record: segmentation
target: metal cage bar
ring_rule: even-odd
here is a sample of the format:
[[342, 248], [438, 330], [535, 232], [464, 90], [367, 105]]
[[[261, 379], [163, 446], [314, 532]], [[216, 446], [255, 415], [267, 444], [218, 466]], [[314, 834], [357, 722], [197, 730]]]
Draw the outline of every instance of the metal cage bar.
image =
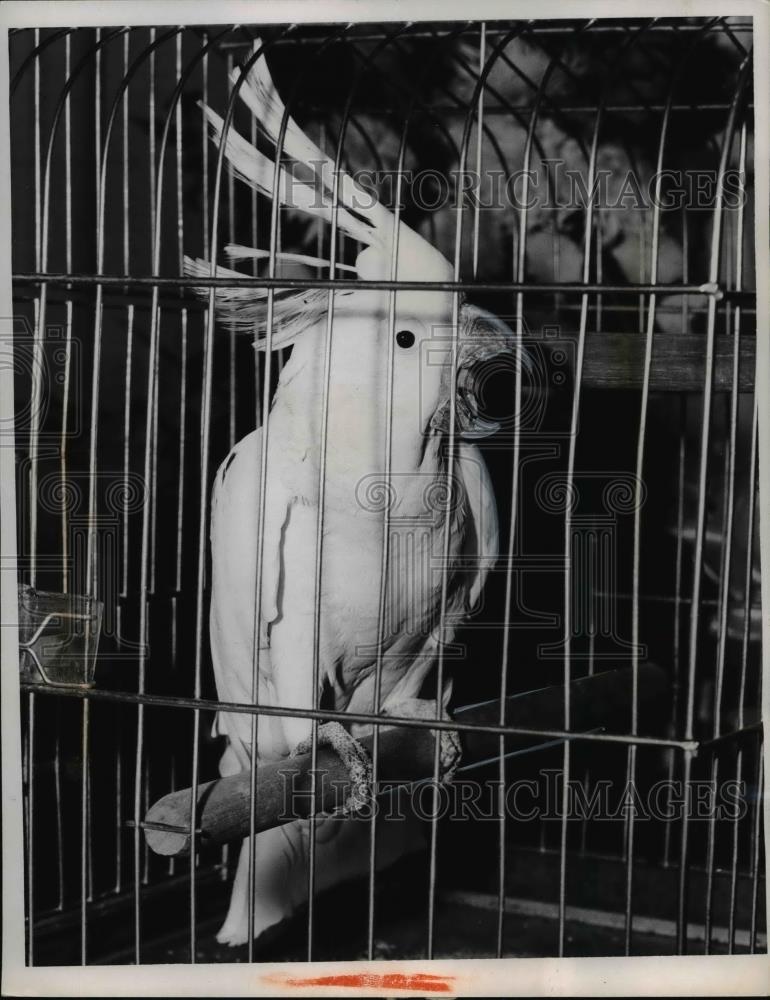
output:
[[[319, 725], [330, 720], [369, 725], [376, 781], [385, 725], [493, 738], [496, 756], [462, 768], [496, 775], [492, 863], [483, 894], [492, 954], [511, 955], [510, 929], [518, 914], [516, 851], [530, 844], [552, 863], [548, 917], [559, 955], [575, 950], [566, 937], [574, 921], [599, 919], [572, 896], [572, 871], [605, 851], [618, 863], [621, 905], [610, 921], [624, 955], [644, 947], [649, 925], [640, 866], [675, 880], [664, 923], [677, 951], [764, 948], [759, 905], [764, 882], [761, 846], [760, 658], [756, 624], [757, 416], [751, 388], [755, 318], [748, 197], [751, 187], [750, 21], [714, 18], [697, 20], [574, 21], [270, 28], [261, 46], [289, 85], [275, 157], [281, 163], [289, 115], [308, 122], [338, 172], [368, 166], [393, 175], [392, 215], [424, 229], [453, 263], [452, 281], [424, 282], [398, 269], [398, 238], [391, 241], [389, 280], [358, 281], [356, 287], [389, 293], [385, 476], [391, 473], [394, 345], [399, 294], [446, 290], [454, 302], [452, 357], [456, 357], [461, 294], [512, 312], [517, 358], [509, 391], [514, 416], [508, 440], [497, 450], [507, 547], [489, 616], [499, 713], [489, 724], [382, 716], [382, 700], [391, 514], [384, 514], [373, 702], [368, 711], [336, 712], [321, 699], [321, 598], [324, 558], [326, 456], [336, 294], [346, 286], [354, 244], [339, 228], [337, 186], [329, 232], [316, 223], [307, 234], [279, 207], [277, 170], [271, 207], [226, 171], [221, 147], [215, 161], [193, 101], [226, 110], [222, 139], [236, 126], [238, 93], [259, 55], [248, 27], [22, 31], [12, 34], [12, 118], [26, 108], [31, 127], [17, 126], [13, 150], [33, 160], [31, 187], [17, 196], [32, 233], [14, 255], [14, 289], [30, 322], [29, 420], [19, 424], [25, 581], [116, 600], [94, 688], [56, 689], [23, 677], [28, 963], [46, 961], [45, 928], [73, 926], [79, 963], [101, 960], [98, 914], [129, 904], [133, 922], [132, 961], [145, 961], [154, 946], [154, 894], [184, 887], [186, 962], [207, 953], [202, 930], [215, 886], [228, 878], [230, 856], [201, 840], [194, 807], [217, 752], [202, 727], [210, 711], [247, 715], [255, 749], [262, 719], [305, 719], [317, 764]], [[301, 705], [260, 702], [260, 613], [271, 394], [284, 360], [271, 354], [279, 296], [303, 289], [325, 290], [321, 456], [314, 563], [313, 697]], [[635, 473], [633, 510], [614, 543], [618, 564], [601, 580], [580, 576], [607, 557], [597, 540], [576, 541], [584, 515], [569, 501], [559, 513], [564, 551], [531, 556], [533, 474], [526, 415], [532, 390], [522, 360], [530, 345], [547, 344], [550, 313], [573, 354], [568, 377], [547, 395], [566, 430], [550, 454], [571, 497], [602, 458], [586, 429], [595, 424], [595, 354], [615, 336], [639, 354], [630, 410], [639, 416], [620, 460]], [[235, 443], [245, 424], [262, 427], [251, 702], [218, 702], [213, 696], [206, 634], [210, 463]], [[745, 782], [756, 802], [743, 818], [659, 822], [653, 837], [627, 814], [619, 843], [583, 817], [578, 831], [568, 821], [571, 782], [590, 798], [607, 768], [635, 787], [659, 773], [670, 781]], [[507, 724], [505, 705], [518, 686], [520, 652], [546, 634], [519, 629], [522, 580], [537, 562], [558, 580], [562, 717], [559, 726]], [[531, 168], [545, 172], [548, 196], [559, 200], [559, 172], [543, 166], [558, 148], [591, 191], [608, 158], [658, 185], [637, 220], [619, 223], [628, 254], [621, 268], [608, 210], [591, 200], [571, 217], [525, 199], [536, 187]], [[571, 712], [571, 680], [603, 673], [602, 629], [609, 601], [630, 633], [630, 716], [608, 728], [582, 730]], [[440, 164], [437, 176], [523, 171], [525, 203], [486, 210], [479, 198], [420, 216], [405, 179], [422, 160]], [[550, 751], [562, 756], [560, 822], [525, 831], [506, 813], [505, 782], [527, 756], [545, 760]], [[663, 168], [684, 154], [680, 126], [700, 136], [718, 170], [715, 196], [705, 223], [686, 207], [672, 226], [662, 206]], [[221, 338], [214, 312], [218, 291], [229, 286], [265, 294], [267, 351], [247, 380], [241, 378], [242, 342], [232, 325]], [[143, 840], [148, 808], [156, 795], [190, 787], [189, 860], [156, 861]], [[434, 811], [430, 819], [422, 909], [427, 957], [444, 953], [442, 909], [454, 895], [442, 857], [452, 845]], [[643, 645], [664, 619], [671, 694], [667, 730], [643, 725], [638, 686]], [[670, 546], [646, 551], [662, 524], [657, 509], [641, 506], [652, 469], [664, 418], [672, 433]], [[361, 949], [373, 959], [387, 914], [378, 867], [381, 830], [371, 820]], [[310, 812], [305, 958], [323, 957], [315, 818]], [[451, 476], [458, 433], [451, 380], [439, 621], [447, 632]], [[730, 69], [700, 101], [679, 83], [711, 39]], [[217, 276], [220, 235], [270, 247], [234, 278]], [[655, 374], [663, 350], [701, 352], [698, 372], [685, 387]], [[248, 864], [254, 872], [258, 756], [251, 752]], [[631, 52], [648, 69], [650, 83], [641, 91], [631, 73], [619, 93], [612, 83]], [[57, 406], [45, 409], [58, 322], [63, 348]], [[334, 52], [342, 85], [315, 88], [315, 73]], [[184, 253], [202, 249], [210, 277], [183, 277]], [[254, 878], [250, 876], [247, 959], [256, 958]], [[585, 39], [593, 43], [592, 79], [571, 57]], [[442, 641], [436, 662], [439, 693], [450, 670]], [[86, 170], [80, 171], [82, 121], [91, 122]], [[316, 256], [302, 274], [290, 269], [309, 244]], [[112, 473], [121, 486], [117, 505], [102, 487]], [[51, 508], [45, 491], [52, 465], [59, 493]], [[160, 719], [169, 716], [175, 736], [163, 746]], [[539, 664], [552, 682], [553, 645]], [[724, 461], [713, 460], [710, 437], [724, 444]], [[438, 739], [434, 751], [434, 803], [440, 770]], [[115, 582], [104, 546], [114, 545]], [[263, 142], [252, 116], [249, 141]]]

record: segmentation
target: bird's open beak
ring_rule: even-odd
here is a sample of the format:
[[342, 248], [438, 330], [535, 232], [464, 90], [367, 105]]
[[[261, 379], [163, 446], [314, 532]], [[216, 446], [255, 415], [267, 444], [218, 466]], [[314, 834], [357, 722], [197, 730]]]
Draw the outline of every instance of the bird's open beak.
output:
[[[458, 434], [467, 439], [477, 439], [489, 436], [499, 430], [500, 424], [483, 413], [480, 403], [483, 397], [482, 376], [488, 377], [490, 373], [490, 363], [493, 359], [513, 356], [515, 344], [514, 334], [502, 320], [487, 311], [465, 303], [461, 309], [457, 353], [455, 405], [455, 427]], [[431, 429], [446, 433], [449, 429], [449, 386], [445, 385], [444, 399], [431, 420]]]

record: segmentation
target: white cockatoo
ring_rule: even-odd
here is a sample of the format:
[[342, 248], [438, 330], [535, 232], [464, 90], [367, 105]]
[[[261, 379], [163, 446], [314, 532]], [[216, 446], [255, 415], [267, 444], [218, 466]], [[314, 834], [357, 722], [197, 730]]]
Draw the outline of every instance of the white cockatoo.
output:
[[[451, 689], [448, 666], [441, 692], [430, 675], [459, 622], [478, 605], [487, 574], [497, 555], [498, 526], [493, 490], [480, 452], [470, 439], [494, 430], [479, 414], [471, 368], [487, 358], [512, 352], [514, 338], [506, 324], [478, 308], [462, 303], [453, 343], [453, 292], [397, 290], [392, 323], [390, 290], [356, 289], [356, 280], [342, 280], [336, 290], [314, 289], [274, 293], [271, 349], [293, 345], [272, 403], [267, 430], [257, 429], [235, 445], [216, 473], [211, 506], [212, 591], [209, 641], [220, 700], [251, 704], [258, 658], [258, 704], [305, 709], [328, 705], [339, 711], [382, 714], [443, 718]], [[281, 167], [230, 128], [223, 140], [223, 119], [207, 106], [202, 109], [233, 173], [251, 187], [272, 198], [276, 169], [281, 204], [336, 223], [338, 232], [357, 241], [360, 249], [353, 268], [361, 280], [452, 281], [449, 261], [344, 173], [334, 177], [334, 165], [286, 114], [261, 54], [244, 77], [239, 91], [265, 137], [276, 145], [285, 117]], [[253, 930], [256, 938], [308, 902], [308, 821], [295, 821], [256, 835], [253, 850]], [[315, 886], [318, 891], [369, 870], [369, 825], [351, 815], [316, 820]], [[233, 286], [216, 290], [217, 316], [257, 335], [256, 348], [266, 349], [267, 291]], [[272, 715], [257, 720], [257, 758], [272, 761], [308, 747], [312, 724], [309, 718]], [[219, 771], [226, 776], [251, 766], [251, 715], [220, 711], [213, 731], [228, 740]], [[228, 915], [217, 939], [235, 946], [248, 940], [249, 838], [242, 845]], [[318, 740], [330, 742], [358, 776], [367, 774], [364, 751], [356, 739], [365, 729], [328, 723], [319, 727]], [[377, 843], [378, 868], [418, 847], [414, 824], [382, 821]], [[447, 451], [451, 379], [457, 379], [453, 459]], [[380, 618], [384, 531], [389, 532], [383, 623]], [[455, 740], [442, 736], [442, 768], [451, 769]], [[187, 274], [208, 276], [209, 262], [186, 259]], [[230, 259], [264, 256], [263, 251], [228, 246]], [[320, 596], [316, 602], [316, 551], [321, 545]], [[448, 565], [443, 559], [446, 515], [450, 516]], [[262, 452], [267, 439], [266, 477], [261, 486]], [[263, 541], [260, 561], [258, 541], [261, 497]], [[446, 616], [440, 624], [444, 572]], [[218, 267], [217, 276], [239, 276], [238, 272]], [[381, 690], [375, 695], [379, 647]], [[261, 600], [256, 608], [258, 563]], [[319, 503], [324, 524], [318, 537]], [[327, 315], [333, 309], [327, 346]]]

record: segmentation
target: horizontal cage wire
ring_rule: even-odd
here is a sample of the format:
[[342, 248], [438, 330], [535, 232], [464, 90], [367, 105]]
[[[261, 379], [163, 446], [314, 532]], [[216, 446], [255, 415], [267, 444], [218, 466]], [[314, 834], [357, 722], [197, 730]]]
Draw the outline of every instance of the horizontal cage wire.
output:
[[[20, 30], [10, 33], [14, 321], [27, 963], [44, 964], [765, 952], [759, 574], [751, 19], [715, 18]], [[256, 587], [249, 637], [257, 671], [240, 686], [213, 662], [208, 609], [229, 620], [213, 594], [212, 485], [253, 430], [294, 461], [272, 397], [291, 382], [314, 315], [320, 399], [301, 399], [323, 459], [301, 571], [315, 596], [298, 648], [309, 650], [309, 701], [267, 693], [262, 635], [271, 461], [240, 486], [260, 528], [243, 587]], [[378, 579], [330, 578], [337, 462], [369, 418], [354, 408], [342, 425], [333, 409], [340, 384], [366, 367], [366, 329], [347, 341], [345, 303], [367, 294], [384, 304], [380, 423], [389, 444], [355, 495], [383, 538]], [[444, 377], [447, 456], [419, 517], [400, 517], [398, 351], [416, 338], [397, 324], [397, 310], [420, 290], [445, 309], [440, 358], [423, 366], [459, 364], [457, 379]], [[344, 781], [348, 765], [318, 735], [329, 720], [343, 722], [366, 747], [389, 809], [405, 801], [415, 839], [392, 850], [389, 820], [344, 820], [366, 827], [357, 860], [329, 862], [331, 792], [317, 779], [323, 768]], [[284, 890], [298, 898], [279, 923], [264, 915], [271, 887], [251, 887], [262, 849], [284, 819], [279, 774], [288, 767], [301, 788], [309, 863]], [[500, 528], [481, 601], [458, 614], [457, 595], [480, 565], [450, 546], [472, 497], [455, 493], [470, 430]], [[365, 695], [345, 692], [324, 658], [327, 627], [367, 630], [355, 610], [327, 610], [350, 587], [376, 595]], [[422, 697], [428, 713], [385, 712], [394, 668], [388, 640], [416, 655], [436, 629], [438, 638]], [[507, 352], [464, 366], [463, 322], [506, 323]], [[298, 757], [234, 754], [241, 749], [305, 727], [313, 737]], [[430, 615], [399, 618], [393, 608], [413, 599], [420, 559], [437, 578]], [[441, 782], [441, 754], [456, 731], [464, 751], [454, 782]], [[218, 935], [235, 884], [244, 886], [242, 927]], [[252, 114], [260, 64], [280, 101]], [[406, 252], [418, 236], [443, 256], [440, 269]], [[364, 557], [353, 533], [341, 540], [354, 577]], [[252, 158], [230, 169], [227, 144], [238, 135]], [[374, 217], [399, 234], [379, 247]], [[249, 553], [248, 523], [226, 528]], [[351, 206], [347, 177], [366, 200]], [[446, 712], [435, 701], [452, 679]]]

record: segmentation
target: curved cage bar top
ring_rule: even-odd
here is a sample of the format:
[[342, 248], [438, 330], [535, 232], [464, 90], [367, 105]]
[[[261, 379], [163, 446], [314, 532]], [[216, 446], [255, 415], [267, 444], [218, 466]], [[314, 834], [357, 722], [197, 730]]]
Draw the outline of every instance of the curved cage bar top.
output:
[[[754, 122], [751, 18], [722, 17], [29, 29], [9, 33], [16, 472], [27, 964], [35, 965], [766, 952], [759, 545], [758, 406], [755, 391]], [[381, 806], [409, 813], [396, 851], [391, 820], [368, 820], [362, 864], [337, 881], [325, 868], [333, 819], [303, 804], [309, 867], [292, 917], [260, 936], [259, 837], [282, 828], [278, 763], [261, 750], [235, 762], [238, 731], [250, 748], [306, 726], [312, 738], [293, 756], [277, 753], [309, 803], [328, 794], [317, 775], [343, 766], [323, 741], [330, 722], [342, 723], [366, 748]], [[291, 499], [310, 520], [301, 568], [313, 611], [297, 638], [312, 689], [292, 701], [271, 673], [271, 496], [299, 446], [286, 440], [276, 390], [286, 394], [309, 336], [317, 339], [318, 394], [294, 402], [319, 446], [309, 496]], [[373, 594], [368, 679], [346, 693], [341, 660], [328, 666], [329, 631], [370, 631], [345, 602], [351, 581], [331, 576], [340, 458], [369, 424], [353, 404], [345, 426], [334, 403], [367, 365], [367, 330], [348, 338], [351, 302], [376, 302], [384, 340], [371, 424], [383, 430], [343, 541], [353, 576], [365, 562], [355, 524], [376, 522], [377, 571], [352, 588]], [[254, 558], [239, 587], [253, 588], [253, 673], [226, 697], [209, 621], [216, 566], [212, 488], [257, 428], [262, 448], [244, 494], [255, 519]], [[416, 486], [402, 474], [400, 356], [415, 343], [423, 364], [414, 389], [421, 463], [440, 436], [442, 451], [418, 515], [407, 517]], [[414, 663], [428, 657], [419, 714], [390, 702], [395, 657]], [[230, 947], [219, 929], [242, 867], [248, 931]], [[405, 328], [404, 304], [431, 300], [440, 318]], [[452, 732], [464, 755], [452, 783], [441, 780]], [[457, 534], [479, 503], [492, 519], [458, 543]], [[434, 584], [423, 620], [412, 614], [424, 571]], [[467, 341], [468, 316], [479, 336], [500, 336], [505, 352]], [[251, 546], [248, 521], [228, 525], [245, 553]], [[421, 412], [435, 380], [444, 408]]]

